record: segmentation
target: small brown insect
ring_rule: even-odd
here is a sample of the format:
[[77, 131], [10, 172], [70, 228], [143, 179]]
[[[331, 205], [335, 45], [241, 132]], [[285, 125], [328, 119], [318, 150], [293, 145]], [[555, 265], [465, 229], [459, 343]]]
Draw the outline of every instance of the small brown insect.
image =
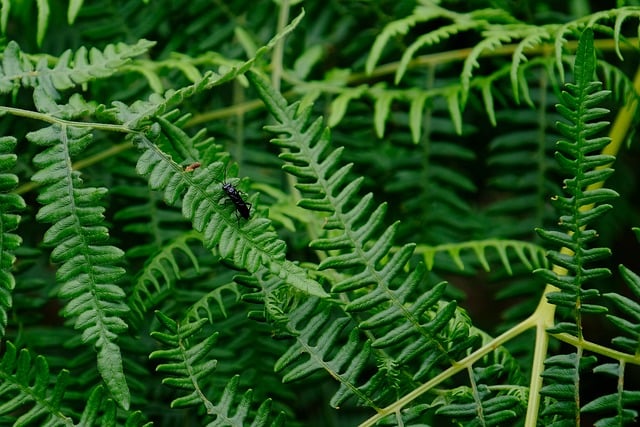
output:
[[184, 172], [193, 172], [193, 171], [201, 166], [201, 163], [199, 162], [195, 162], [191, 164], [186, 166], [184, 170], [186, 171]]

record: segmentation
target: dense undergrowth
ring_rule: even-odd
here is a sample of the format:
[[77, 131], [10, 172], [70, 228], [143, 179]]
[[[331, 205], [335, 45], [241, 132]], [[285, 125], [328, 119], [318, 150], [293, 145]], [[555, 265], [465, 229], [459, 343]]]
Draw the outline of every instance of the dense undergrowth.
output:
[[637, 256], [639, 232], [637, 122], [639, 5], [626, 0], [605, 11], [598, 2], [502, 1], [209, 1], [0, 1], [0, 50], [0, 425], [365, 426], [634, 425], [640, 403], [640, 267]]

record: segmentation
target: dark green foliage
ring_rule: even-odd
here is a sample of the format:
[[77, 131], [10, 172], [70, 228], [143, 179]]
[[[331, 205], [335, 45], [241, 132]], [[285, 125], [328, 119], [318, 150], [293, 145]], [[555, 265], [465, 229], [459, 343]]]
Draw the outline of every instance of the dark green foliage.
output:
[[602, 413], [613, 414], [613, 416], [602, 418], [595, 423], [596, 427], [612, 425], [630, 425], [635, 422], [638, 416], [638, 405], [640, 402], [640, 391], [626, 390], [624, 382], [625, 376], [625, 363], [609, 363], [597, 366], [594, 370], [595, 373], [601, 373], [613, 377], [617, 383], [617, 392], [607, 395], [603, 395], [584, 405], [580, 410], [584, 413]]
[[[393, 363], [403, 365], [408, 363], [420, 354], [428, 353], [432, 355], [415, 376], [419, 378], [437, 363], [450, 363], [453, 359], [440, 334], [453, 317], [456, 309], [454, 301], [438, 307], [438, 302], [444, 294], [445, 284], [441, 283], [430, 289], [421, 289], [419, 297], [415, 296], [416, 288], [420, 287], [426, 268], [420, 263], [406, 275], [403, 270], [411, 258], [414, 245], [408, 244], [390, 253], [397, 227], [397, 222], [379, 233], [386, 207], [385, 203], [373, 210], [371, 194], [367, 194], [354, 205], [353, 201], [361, 183], [361, 178], [345, 184], [350, 165], [339, 167], [340, 149], [329, 151], [329, 129], [323, 131], [319, 119], [307, 125], [308, 111], [298, 111], [299, 104], [287, 106], [284, 99], [268, 87], [263, 78], [253, 72], [247, 75], [256, 87], [278, 124], [268, 127], [271, 132], [285, 135], [273, 140], [275, 144], [290, 150], [279, 156], [288, 162], [283, 168], [301, 180], [297, 187], [304, 195], [299, 204], [306, 209], [329, 213], [325, 220], [325, 234], [310, 243], [310, 247], [329, 252], [328, 256], [318, 266], [319, 270], [330, 269], [349, 271], [348, 277], [332, 285], [332, 292], [349, 295], [344, 310], [352, 316], [359, 318], [359, 328], [372, 333], [371, 346], [395, 353]], [[461, 342], [452, 341], [449, 345], [454, 348], [463, 342], [471, 344], [465, 335], [456, 330], [452, 336]]]
[[[0, 395], [2, 402], [0, 406], [0, 419], [7, 423], [11, 419], [14, 425], [30, 425], [55, 426], [71, 426], [76, 425], [73, 419], [76, 414], [69, 413], [65, 414], [61, 406], [69, 380], [69, 371], [62, 370], [55, 379], [53, 388], [50, 384], [50, 376], [48, 364], [43, 356], [38, 356], [33, 359], [29, 351], [25, 349], [18, 351], [11, 342], [6, 342], [6, 347], [0, 365], [0, 376], [1, 380]], [[84, 412], [78, 417], [80, 425], [116, 426], [116, 407], [114, 402], [106, 397], [103, 387], [99, 386], [92, 390], [88, 397]], [[132, 412], [122, 425], [130, 427], [146, 425], [142, 421], [140, 413]]]
[[[350, 318], [344, 317], [336, 319], [331, 316], [329, 310], [323, 308], [319, 300], [310, 300], [290, 313], [286, 330], [294, 336], [295, 342], [277, 362], [274, 367], [276, 371], [287, 370], [283, 377], [283, 381], [287, 382], [301, 379], [310, 375], [317, 370], [323, 368], [340, 382], [340, 387], [331, 399], [330, 404], [337, 409], [348, 397], [356, 396], [361, 402], [373, 407], [377, 406], [367, 394], [360, 389], [359, 376], [370, 356], [371, 350], [369, 343], [362, 345], [362, 341], [355, 329], [350, 333], [345, 342], [341, 339], [350, 322]], [[375, 390], [369, 390], [374, 393], [379, 392]]]
[[[207, 389], [214, 376], [217, 363], [216, 359], [208, 359], [210, 353], [216, 343], [217, 333], [211, 334], [207, 338], [202, 338], [202, 326], [207, 323], [207, 319], [202, 319], [198, 322], [179, 324], [160, 312], [157, 312], [158, 318], [168, 333], [156, 331], [150, 335], [169, 348], [165, 350], [157, 350], [150, 354], [151, 359], [165, 361], [157, 366], [157, 371], [169, 376], [163, 379], [163, 383], [187, 393], [174, 399], [171, 403], [171, 408], [178, 408], [199, 405], [204, 407], [208, 415], [213, 417], [213, 421], [208, 424], [212, 426], [216, 425], [245, 425], [251, 402], [251, 390], [245, 392], [239, 404], [235, 408], [234, 399], [238, 386], [238, 376], [234, 376], [228, 383], [224, 389], [218, 403], [214, 404], [207, 396]], [[275, 424], [268, 423], [270, 416], [270, 401], [265, 401], [257, 410], [252, 425], [258, 426]]]
[[621, 331], [626, 335], [614, 337], [612, 342], [624, 351], [628, 352], [632, 354], [636, 354], [640, 348], [640, 305], [637, 300], [640, 300], [640, 276], [621, 264], [620, 272], [625, 282], [629, 287], [636, 299], [635, 300], [617, 293], [609, 293], [602, 295], [611, 301], [619, 311], [620, 310], [625, 316], [608, 315], [609, 320]]
[[58, 97], [58, 91], [70, 88], [98, 78], [107, 78], [113, 74], [132, 57], [141, 55], [154, 45], [150, 42], [141, 39], [136, 45], [130, 46], [121, 43], [115, 46], [110, 44], [103, 52], [93, 48], [89, 53], [84, 47], [73, 54], [70, 50], [65, 51], [57, 60], [54, 68], [49, 68], [46, 57], [42, 57], [39, 61], [33, 62], [21, 52], [17, 43], [11, 42], [5, 47], [2, 63], [2, 71], [0, 75], [0, 93], [4, 93], [17, 90], [21, 87], [36, 87], [50, 97], [54, 99]]
[[15, 279], [11, 271], [15, 260], [14, 252], [19, 246], [21, 242], [19, 235], [14, 234], [21, 217], [15, 213], [25, 208], [25, 202], [20, 196], [9, 192], [16, 187], [18, 180], [17, 176], [9, 172], [15, 165], [17, 156], [13, 153], [16, 143], [15, 137], [2, 137], [0, 141], [0, 232], [2, 244], [0, 248], [0, 336], [4, 337], [7, 323], [7, 312], [12, 306], [12, 292], [15, 286]]
[[65, 425], [69, 420], [62, 414], [58, 412], [68, 380], [68, 372], [62, 371], [55, 380], [56, 386], [50, 393], [48, 389], [49, 383], [49, 370], [45, 357], [36, 357], [32, 364], [32, 357], [28, 350], [24, 349], [18, 352], [12, 343], [8, 342], [0, 365], [2, 369], [2, 386], [0, 393], [3, 403], [0, 407], [0, 413], [5, 417], [18, 409], [27, 410], [15, 421], [18, 425], [31, 423], [38, 420], [44, 425]]
[[116, 342], [118, 336], [128, 328], [122, 317], [130, 310], [122, 301], [126, 293], [116, 284], [126, 272], [119, 266], [124, 252], [113, 246], [104, 244], [108, 239], [108, 230], [103, 224], [103, 207], [99, 204], [107, 189], [82, 187], [79, 173], [67, 167], [72, 161], [72, 156], [80, 153], [90, 141], [91, 136], [85, 129], [53, 125], [27, 135], [29, 141], [47, 148], [33, 158], [35, 164], [40, 170], [31, 178], [43, 186], [38, 201], [43, 205], [37, 213], [37, 220], [53, 224], [45, 234], [43, 243], [54, 248], [51, 254], [51, 260], [60, 265], [56, 276], [61, 286], [57, 295], [69, 301], [63, 312], [64, 316], [74, 319], [74, 327], [83, 330], [82, 338], [84, 342], [96, 347], [98, 368], [109, 389], [123, 407], [128, 408], [130, 400], [129, 392], [122, 366], [120, 350]]
[[572, 250], [571, 254], [554, 251], [548, 253], [551, 262], [569, 271], [561, 274], [547, 270], [538, 270], [538, 274], [561, 291], [547, 294], [550, 303], [575, 310], [575, 327], [567, 323], [559, 323], [554, 330], [582, 335], [581, 317], [583, 313], [595, 313], [607, 311], [601, 304], [588, 303], [600, 294], [596, 289], [586, 289], [585, 283], [609, 276], [610, 272], [605, 268], [588, 268], [587, 264], [601, 261], [611, 253], [607, 248], [587, 248], [588, 244], [596, 238], [596, 231], [585, 228], [613, 206], [603, 203], [617, 196], [616, 192], [611, 189], [590, 187], [607, 179], [614, 171], [607, 166], [615, 159], [611, 156], [596, 154], [610, 142], [609, 138], [598, 135], [609, 123], [597, 120], [609, 112], [599, 106], [610, 92], [601, 90], [601, 82], [594, 81], [595, 57], [591, 32], [587, 29], [582, 36], [576, 58], [575, 73], [576, 83], [566, 85], [562, 95], [563, 103], [558, 105], [558, 110], [567, 122], [558, 122], [558, 128], [566, 139], [560, 140], [557, 144], [556, 158], [560, 165], [572, 178], [564, 180], [567, 196], [559, 196], [553, 200], [560, 214], [560, 225], [566, 231], [540, 231], [541, 236], [557, 245]]
[[[415, 0], [270, 2], [202, 0], [0, 1], [0, 181], [0, 425], [166, 426], [439, 426], [634, 425], [640, 402], [636, 372], [640, 361], [640, 283], [630, 229], [639, 225], [637, 149], [630, 131], [637, 126], [638, 77], [634, 77], [640, 2], [623, 0], [606, 10], [596, 2]], [[240, 202], [252, 208], [238, 213]]]

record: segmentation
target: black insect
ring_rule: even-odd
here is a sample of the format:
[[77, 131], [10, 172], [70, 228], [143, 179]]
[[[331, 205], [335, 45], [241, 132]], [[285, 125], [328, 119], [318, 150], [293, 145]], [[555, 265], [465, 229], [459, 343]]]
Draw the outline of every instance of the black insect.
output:
[[245, 201], [242, 196], [241, 192], [232, 184], [228, 182], [222, 182], [222, 189], [234, 205], [237, 213], [244, 219], [249, 219], [252, 204]]

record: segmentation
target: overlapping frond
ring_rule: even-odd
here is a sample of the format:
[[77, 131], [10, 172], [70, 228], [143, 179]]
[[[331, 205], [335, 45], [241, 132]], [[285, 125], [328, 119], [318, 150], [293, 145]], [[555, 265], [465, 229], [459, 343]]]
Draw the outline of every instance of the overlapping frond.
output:
[[264, 401], [255, 413], [251, 413], [251, 390], [246, 391], [238, 403], [236, 397], [238, 390], [239, 376], [235, 376], [229, 381], [220, 395], [218, 403], [214, 403], [209, 396], [210, 386], [216, 371], [217, 360], [209, 358], [210, 354], [216, 343], [218, 333], [212, 334], [205, 338], [202, 335], [202, 326], [207, 323], [207, 318], [191, 323], [180, 323], [157, 311], [157, 317], [168, 332], [152, 331], [152, 336], [169, 348], [152, 352], [149, 358], [161, 361], [156, 370], [167, 374], [162, 383], [182, 391], [182, 395], [173, 400], [171, 404], [172, 408], [182, 408], [192, 406], [202, 406], [214, 420], [206, 425], [213, 426], [241, 426], [253, 419], [251, 426], [278, 425], [280, 417], [272, 417], [269, 400]]
[[[491, 390], [486, 384], [479, 384], [474, 388], [464, 387], [452, 390], [450, 393], [455, 399], [455, 403], [448, 403], [437, 409], [436, 414], [448, 417], [470, 427], [483, 426], [506, 425], [515, 422], [519, 414], [523, 412], [522, 400], [517, 396], [506, 394], [499, 395]], [[443, 396], [442, 400], [446, 400], [450, 396]]]
[[[463, 68], [460, 76], [463, 89], [461, 93], [461, 104], [465, 103], [471, 83], [475, 77], [475, 70], [480, 67], [480, 58], [485, 55], [490, 55], [505, 49], [507, 53], [511, 53], [511, 61], [509, 74], [515, 99], [519, 100], [523, 82], [521, 69], [531, 56], [537, 55], [545, 44], [552, 44], [555, 62], [560, 76], [560, 80], [564, 80], [564, 61], [566, 34], [577, 36], [585, 27], [591, 27], [613, 37], [616, 52], [622, 58], [621, 49], [623, 23], [631, 19], [637, 20], [640, 16], [640, 8], [631, 6], [602, 11], [565, 23], [552, 23], [544, 25], [531, 25], [517, 20], [505, 11], [500, 9], [481, 9], [463, 13], [447, 10], [434, 1], [424, 0], [415, 8], [411, 14], [389, 23], [377, 37], [371, 49], [366, 66], [367, 72], [372, 72], [379, 61], [386, 45], [396, 36], [405, 34], [420, 25], [429, 30], [408, 43], [396, 71], [395, 79], [397, 84], [403, 78], [411, 61], [416, 59], [417, 53], [422, 49], [435, 46], [457, 34], [465, 32], [474, 32], [482, 38], [464, 56]], [[597, 24], [615, 21], [612, 29], [607, 25]], [[438, 25], [429, 26], [430, 22]]]
[[138, 277], [131, 293], [129, 306], [135, 309], [138, 316], [142, 316], [155, 301], [164, 288], [171, 286], [176, 279], [180, 278], [182, 269], [176, 259], [178, 253], [183, 254], [191, 263], [197, 271], [199, 267], [199, 263], [197, 258], [187, 243], [191, 240], [199, 240], [200, 238], [197, 232], [187, 232], [180, 236], [163, 245], [160, 251], [149, 258]]
[[542, 374], [545, 384], [540, 390], [540, 394], [550, 399], [540, 415], [542, 423], [553, 427], [567, 427], [579, 424], [580, 414], [580, 384], [579, 379], [582, 373], [594, 367], [597, 360], [595, 356], [585, 356], [581, 352], [577, 353], [563, 354], [548, 357], [545, 361], [545, 368]]
[[222, 161], [202, 166], [194, 171], [185, 171], [183, 167], [175, 162], [146, 136], [142, 135], [136, 141], [137, 146], [144, 151], [139, 159], [137, 169], [140, 174], [148, 177], [150, 188], [163, 192], [165, 200], [170, 206], [176, 206], [181, 204], [183, 215], [191, 221], [195, 230], [202, 234], [204, 246], [211, 249], [216, 246], [221, 256], [252, 272], [264, 265], [292, 286], [311, 294], [319, 296], [327, 295], [318, 283], [308, 278], [304, 270], [285, 259], [285, 244], [270, 227], [270, 221], [255, 214], [241, 224], [221, 184], [224, 179], [226, 168]]
[[[434, 399], [433, 404], [436, 408], [436, 414], [445, 415], [466, 426], [512, 425], [516, 423], [517, 417], [523, 413], [527, 403], [528, 393], [528, 387], [524, 386], [526, 380], [518, 368], [518, 362], [511, 353], [504, 348], [497, 348], [495, 352], [490, 354], [467, 369], [470, 386], [460, 386], [448, 390]], [[478, 331], [483, 339], [483, 344], [491, 343], [492, 337], [483, 332]], [[495, 388], [491, 386], [498, 383], [502, 385]]]
[[[112, 426], [116, 424], [116, 406], [102, 386], [95, 387], [88, 395], [78, 425], [73, 418], [78, 415], [64, 407], [64, 399], [70, 379], [68, 371], [63, 370], [55, 377], [51, 376], [47, 361], [41, 354], [33, 358], [32, 353], [26, 349], [18, 350], [13, 343], [6, 341], [0, 364], [0, 414], [5, 422], [9, 421], [15, 426], [73, 426], [77, 425], [90, 426]], [[138, 411], [129, 414], [124, 425], [131, 427], [146, 425]]]
[[[305, 15], [302, 11], [291, 23], [286, 26], [265, 45], [257, 49], [254, 56], [248, 60], [231, 67], [221, 66], [219, 72], [209, 71], [203, 74], [201, 78], [192, 84], [182, 87], [177, 90], [170, 89], [163, 94], [152, 94], [146, 101], [137, 101], [130, 105], [119, 102], [114, 102], [114, 108], [104, 114], [110, 114], [115, 122], [120, 123], [131, 129], [139, 129], [150, 120], [157, 122], [168, 113], [172, 111], [187, 99], [230, 81], [246, 72], [253, 64], [270, 50], [281, 39], [291, 32], [300, 22]], [[153, 139], [157, 139], [157, 135]]]
[[320, 263], [319, 269], [332, 269], [346, 273], [332, 285], [332, 292], [344, 294], [347, 299], [344, 309], [358, 319], [358, 326], [371, 332], [374, 338], [371, 343], [372, 347], [394, 352], [395, 361], [400, 364], [408, 363], [419, 355], [432, 354], [421, 371], [425, 375], [434, 364], [450, 362], [450, 349], [473, 345], [464, 334], [457, 336], [459, 340], [449, 348], [440, 335], [457, 312], [454, 302], [439, 304], [445, 289], [444, 282], [425, 290], [422, 283], [426, 267], [421, 263], [405, 272], [413, 253], [415, 245], [409, 243], [392, 252], [392, 246], [398, 222], [380, 231], [387, 204], [374, 207], [372, 193], [360, 198], [358, 194], [363, 179], [347, 180], [351, 165], [339, 165], [341, 149], [330, 150], [329, 130], [323, 129], [321, 118], [308, 124], [309, 108], [301, 108], [297, 103], [288, 105], [281, 95], [274, 91], [259, 74], [249, 72], [248, 76], [276, 120], [277, 124], [268, 126], [268, 130], [279, 135], [272, 143], [289, 150], [279, 156], [288, 162], [282, 168], [300, 180], [296, 187], [304, 194], [298, 205], [310, 210], [325, 213], [324, 235], [310, 243], [312, 248], [327, 252], [328, 256]]
[[[638, 412], [637, 408], [640, 403], [640, 391], [630, 389], [633, 385], [633, 381], [627, 381], [633, 376], [627, 368], [628, 364], [627, 359], [620, 359], [612, 363], [604, 363], [594, 368], [594, 372], [604, 375], [603, 381], [609, 381], [612, 385], [615, 384], [615, 392], [607, 394], [602, 394], [582, 407], [581, 411], [601, 417], [594, 425], [598, 426], [613, 425], [631, 425], [637, 422]], [[604, 298], [611, 302], [617, 314], [608, 314], [607, 317], [620, 333], [612, 339], [613, 345], [630, 355], [637, 355], [640, 350], [640, 302], [640, 276], [625, 266], [620, 265], [619, 270], [622, 277], [631, 292], [632, 297], [613, 292], [603, 294]], [[636, 235], [640, 238], [640, 229], [635, 228]]]
[[592, 372], [605, 375], [605, 380], [609, 379], [612, 384], [616, 384], [616, 390], [614, 393], [604, 394], [587, 403], [581, 408], [581, 412], [589, 414], [593, 414], [603, 416], [593, 424], [597, 427], [616, 425], [622, 426], [637, 424], [638, 408], [640, 404], [640, 391], [636, 390], [628, 390], [629, 384], [624, 380], [630, 377], [630, 375], [625, 376], [627, 363], [623, 362], [617, 363], [606, 363], [595, 367]]
[[43, 356], [37, 356], [34, 361], [30, 352], [25, 349], [18, 351], [11, 342], [6, 342], [5, 350], [0, 363], [0, 398], [2, 402], [0, 406], [0, 413], [4, 416], [16, 416], [14, 411], [19, 410], [23, 413], [15, 420], [15, 425], [34, 425], [38, 422], [42, 425], [54, 426], [63, 425], [73, 425], [72, 420], [60, 412], [60, 406], [68, 381], [69, 375], [68, 371], [63, 371], [55, 378], [55, 386], [51, 388], [50, 383], [51, 379], [47, 361]]
[[116, 284], [125, 272], [120, 265], [124, 252], [106, 242], [109, 237], [103, 215], [101, 200], [106, 192], [104, 188], [82, 187], [80, 174], [71, 168], [73, 156], [81, 152], [91, 141], [90, 130], [58, 125], [53, 125], [27, 134], [29, 141], [44, 147], [43, 151], [34, 157], [34, 162], [40, 170], [31, 178], [41, 185], [39, 201], [42, 205], [37, 215], [39, 221], [52, 224], [44, 236], [44, 244], [52, 247], [51, 260], [59, 265], [56, 276], [61, 286], [57, 294], [68, 302], [62, 314], [73, 320], [76, 328], [82, 330], [82, 341], [96, 348], [98, 368], [110, 391], [122, 407], [129, 407], [129, 392], [123, 370], [120, 350], [117, 343], [118, 335], [127, 329], [127, 325], [123, 319], [129, 310], [123, 301], [126, 293]]
[[[289, 382], [306, 377], [321, 369], [325, 370], [341, 384], [329, 403], [337, 408], [348, 398], [354, 396], [362, 403], [375, 409], [376, 405], [367, 394], [366, 385], [360, 376], [368, 361], [371, 351], [370, 344], [362, 340], [357, 329], [353, 329], [352, 320], [347, 317], [334, 318], [331, 310], [324, 307], [319, 299], [314, 297], [288, 314], [287, 330], [294, 336], [295, 342], [276, 363], [274, 369], [278, 371], [284, 371], [283, 382]], [[381, 390], [367, 390], [371, 393], [380, 393]], [[351, 330], [347, 338], [345, 331]]]
[[5, 49], [0, 70], [0, 93], [16, 91], [21, 87], [38, 87], [55, 100], [58, 96], [58, 91], [68, 89], [95, 79], [109, 77], [133, 57], [138, 56], [148, 51], [155, 44], [144, 39], [133, 45], [121, 43], [109, 45], [103, 51], [93, 48], [89, 50], [83, 47], [79, 48], [75, 53], [70, 50], [65, 51], [58, 59], [56, 64], [50, 69], [46, 56], [34, 62], [23, 53], [15, 42], [10, 42]]
[[12, 306], [12, 292], [15, 286], [15, 279], [12, 273], [12, 268], [15, 261], [14, 251], [20, 246], [22, 239], [17, 235], [13, 233], [17, 228], [20, 218], [17, 212], [25, 208], [25, 203], [21, 196], [10, 192], [17, 186], [18, 180], [17, 176], [10, 172], [15, 165], [17, 156], [13, 153], [17, 140], [12, 137], [0, 137], [0, 259], [0, 337], [4, 337], [8, 318], [7, 313]]

